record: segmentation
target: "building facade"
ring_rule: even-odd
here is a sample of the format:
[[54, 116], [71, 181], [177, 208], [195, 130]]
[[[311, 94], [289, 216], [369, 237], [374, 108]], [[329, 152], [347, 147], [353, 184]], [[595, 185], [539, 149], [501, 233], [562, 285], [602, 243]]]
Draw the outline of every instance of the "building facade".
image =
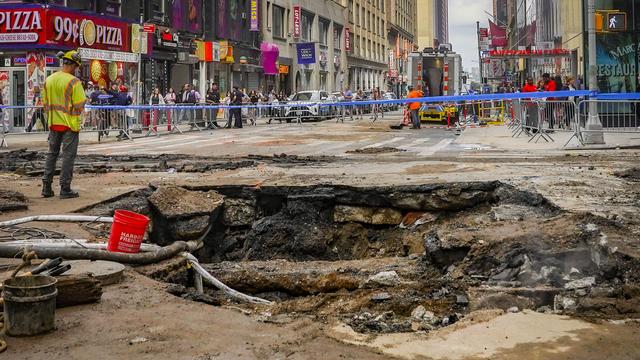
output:
[[387, 37], [388, 61], [388, 71], [386, 79], [386, 85], [387, 89], [399, 95], [406, 93], [407, 73], [407, 62], [408, 54], [413, 51], [413, 47], [416, 41], [416, 17], [417, 13], [416, 0], [386, 0]]
[[387, 22], [385, 14], [389, 10], [384, 0], [347, 0], [347, 5], [351, 44], [347, 59], [348, 63], [348, 80], [346, 85], [356, 90], [358, 89], [369, 90], [375, 87], [385, 88], [385, 78], [388, 74], [387, 29]]
[[[346, 81], [347, 63], [347, 41], [345, 37], [349, 29], [347, 22], [347, 10], [342, 1], [330, 0], [314, 1], [271, 0], [261, 2], [262, 40], [264, 47], [277, 52], [277, 74], [272, 74], [269, 87], [287, 94], [304, 90], [324, 90], [328, 92], [340, 91]], [[310, 48], [314, 51], [314, 61], [310, 63], [300, 58], [301, 52]]]
[[[0, 10], [3, 20], [0, 24], [0, 90], [4, 105], [21, 106], [39, 105], [38, 101], [37, 90], [42, 88], [47, 76], [60, 69], [60, 63], [56, 56], [57, 52], [79, 49], [83, 58], [83, 62], [77, 75], [86, 82], [91, 81], [103, 87], [107, 87], [113, 84], [125, 85], [134, 90], [138, 76], [138, 59], [137, 48], [141, 45], [136, 37], [135, 17], [139, 15], [139, 10], [130, 12], [122, 10], [120, 1], [68, 1], [60, 0], [43, 4], [24, 3], [20, 1], [0, 1]], [[26, 127], [32, 121], [33, 109], [6, 109], [4, 113], [4, 121], [2, 125], [7, 130]], [[136, 6], [135, 1], [131, 1], [132, 7]]]

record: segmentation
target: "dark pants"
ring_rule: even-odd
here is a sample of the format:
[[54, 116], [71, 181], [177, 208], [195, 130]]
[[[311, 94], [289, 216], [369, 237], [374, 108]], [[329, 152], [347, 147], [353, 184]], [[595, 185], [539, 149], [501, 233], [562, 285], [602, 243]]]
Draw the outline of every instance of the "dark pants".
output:
[[42, 109], [35, 109], [33, 114], [29, 125], [27, 128], [27, 132], [31, 132], [36, 125], [38, 120], [40, 121], [43, 127], [43, 131], [48, 131], [47, 121], [46, 120]]
[[418, 114], [418, 109], [414, 110], [410, 110], [412, 123], [412, 126], [419, 129], [421, 126]]
[[235, 118], [235, 122], [234, 127], [238, 128], [242, 128], [242, 119], [241, 108], [233, 108], [229, 110], [229, 125], [230, 127], [232, 123]]
[[[219, 108], [209, 109], [209, 118], [210, 126], [213, 127], [219, 127], [218, 122], [217, 124], [217, 119]], [[213, 104], [214, 106], [218, 106], [220, 104]]]
[[56, 163], [60, 153], [60, 149], [62, 146], [62, 165], [60, 175], [60, 186], [70, 186], [73, 176], [73, 169], [76, 157], [79, 140], [79, 133], [73, 132], [68, 130], [64, 132], [50, 131], [48, 140], [49, 146], [49, 151], [46, 160], [43, 181], [50, 183], [52, 183], [56, 168]]

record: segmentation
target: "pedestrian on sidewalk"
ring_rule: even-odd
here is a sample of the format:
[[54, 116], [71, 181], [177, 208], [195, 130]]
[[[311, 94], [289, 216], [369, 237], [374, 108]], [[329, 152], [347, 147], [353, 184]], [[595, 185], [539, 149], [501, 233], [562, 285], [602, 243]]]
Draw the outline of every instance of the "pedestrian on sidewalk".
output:
[[[420, 129], [421, 125], [419, 117], [419, 110], [421, 106], [421, 102], [409, 102], [408, 107], [411, 115], [412, 125], [411, 129]], [[411, 87], [409, 89], [410, 91], [407, 97], [408, 99], [415, 98], [420, 98], [425, 97], [421, 89], [422, 88], [419, 83], [415, 88]]]
[[153, 107], [151, 114], [151, 123], [153, 126], [153, 131], [157, 133], [157, 127], [159, 119], [159, 107], [160, 107], [166, 104], [165, 100], [161, 93], [160, 94], [160, 90], [157, 86], [153, 91], [153, 92], [149, 99], [149, 105]]
[[[217, 83], [213, 83], [210, 88], [207, 92], [206, 97], [206, 101], [207, 105], [212, 106], [220, 106], [220, 95]], [[209, 120], [209, 124], [208, 128], [213, 129], [220, 128], [217, 122], [217, 117], [219, 108], [214, 108], [209, 110], [208, 114]]]
[[[372, 108], [373, 112], [372, 116], [369, 118], [375, 122], [378, 118], [378, 113], [380, 113], [382, 118], [384, 119], [384, 111], [382, 106], [383, 105], [375, 103], [377, 104], [373, 104]], [[380, 91], [379, 87], [375, 87], [372, 93], [372, 98], [374, 101], [378, 101], [382, 100], [382, 95]]]
[[78, 192], [72, 190], [71, 185], [74, 165], [77, 154], [79, 135], [82, 123], [81, 116], [84, 110], [86, 100], [86, 96], [80, 80], [74, 76], [82, 62], [80, 54], [74, 50], [66, 53], [58, 52], [58, 56], [62, 61], [63, 65], [61, 70], [56, 72], [48, 77], [45, 82], [43, 98], [44, 108], [47, 114], [49, 129], [49, 148], [44, 170], [42, 196], [46, 198], [53, 197], [52, 183], [56, 168], [56, 163], [62, 146], [63, 159], [60, 175], [60, 199], [79, 197]]
[[235, 107], [229, 110], [229, 116], [228, 127], [230, 127], [235, 118], [234, 128], [243, 128], [242, 121], [242, 110], [241, 106], [243, 105], [243, 100], [245, 96], [243, 92], [239, 90], [239, 86], [234, 86], [231, 94], [230, 101], [230, 105]]
[[46, 132], [48, 129], [42, 106], [41, 89], [37, 84], [33, 89], [34, 93], [33, 104], [34, 107], [32, 116], [29, 125], [26, 130], [26, 132], [31, 132], [35, 126], [37, 131], [37, 124], [39, 121], [42, 125], [42, 130]]

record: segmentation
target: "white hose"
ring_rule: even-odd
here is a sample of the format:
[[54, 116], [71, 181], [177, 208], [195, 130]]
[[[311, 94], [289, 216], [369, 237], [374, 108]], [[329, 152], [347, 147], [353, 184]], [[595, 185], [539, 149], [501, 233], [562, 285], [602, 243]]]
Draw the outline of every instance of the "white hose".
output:
[[264, 299], [247, 295], [239, 292], [229, 287], [221, 282], [208, 272], [200, 265], [198, 261], [193, 255], [189, 253], [184, 252], [180, 254], [185, 257], [189, 262], [192, 266], [194, 270], [202, 276], [204, 280], [208, 282], [222, 291], [229, 296], [236, 299], [247, 302], [257, 304], [262, 304], [271, 305], [272, 302]]
[[0, 227], [12, 226], [25, 223], [37, 221], [52, 222], [94, 222], [109, 223], [113, 223], [113, 217], [90, 216], [78, 215], [38, 215], [34, 216], [26, 217], [8, 221], [0, 222]]
[[[103, 250], [107, 249], [107, 243], [90, 243], [83, 239], [27, 239], [25, 240], [20, 240], [4, 242], [1, 244], [10, 245], [23, 245], [51, 248], [79, 248]], [[160, 250], [161, 246], [154, 244], [141, 243], [140, 252], [154, 252]]]

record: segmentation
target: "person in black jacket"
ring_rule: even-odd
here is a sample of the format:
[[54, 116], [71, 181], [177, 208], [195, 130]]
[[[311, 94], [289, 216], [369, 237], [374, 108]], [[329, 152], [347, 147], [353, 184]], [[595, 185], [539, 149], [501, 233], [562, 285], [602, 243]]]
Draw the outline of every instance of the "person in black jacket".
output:
[[[185, 106], [195, 106], [198, 101], [195, 91], [191, 89], [190, 84], [185, 84], [182, 91], [178, 94], [177, 98], [177, 102], [178, 102]], [[191, 109], [182, 109], [179, 113], [177, 122], [180, 123], [185, 116], [186, 115], [188, 123], [193, 127], [194, 123], [195, 114], [195, 110]]]
[[[215, 106], [220, 104], [220, 95], [217, 83], [213, 83], [208, 91], [207, 90], [206, 99], [207, 105], [211, 106]], [[210, 120], [209, 128], [212, 129], [216, 128], [220, 128], [217, 121], [218, 108], [214, 108], [209, 110], [209, 122]]]
[[[236, 108], [231, 108], [229, 111], [229, 119], [227, 127], [231, 127], [233, 120], [235, 119], [234, 128], [242, 128], [242, 116], [241, 107]], [[241, 106], [243, 103], [244, 94], [239, 90], [238, 86], [234, 86], [231, 94], [230, 105], [233, 106]]]
[[[128, 93], [128, 89], [125, 85], [120, 85], [118, 93], [114, 97], [114, 101], [116, 106], [128, 106], [132, 104], [132, 97]], [[121, 140], [128, 135], [128, 130], [130, 126], [128, 116], [127, 118], [126, 110], [117, 110], [117, 117], [120, 124], [120, 132], [116, 139]]]

